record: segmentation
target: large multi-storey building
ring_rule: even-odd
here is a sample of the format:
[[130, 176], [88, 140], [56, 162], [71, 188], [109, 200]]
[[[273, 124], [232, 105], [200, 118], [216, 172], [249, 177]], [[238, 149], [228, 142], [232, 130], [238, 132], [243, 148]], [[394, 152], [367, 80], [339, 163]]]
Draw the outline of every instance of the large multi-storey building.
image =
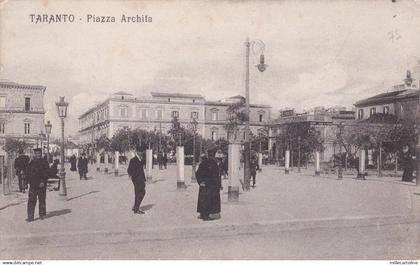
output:
[[[41, 133], [45, 132], [44, 119], [45, 111], [43, 101], [46, 88], [45, 86], [19, 84], [14, 82], [4, 81], [0, 81], [0, 146], [4, 146], [6, 138], [11, 138], [23, 140], [28, 144], [34, 146], [40, 143], [43, 137]], [[0, 156], [4, 156], [5, 152], [3, 148], [0, 148]]]
[[[244, 98], [240, 96], [233, 97], [217, 101], [208, 101], [202, 95], [173, 93], [160, 93], [152, 92], [150, 97], [136, 97], [131, 94], [123, 92], [119, 92], [112, 95], [102, 103], [91, 108], [79, 117], [79, 135], [81, 144], [86, 144], [91, 143], [103, 135], [111, 138], [119, 129], [128, 128], [134, 129], [138, 128], [150, 131], [156, 130], [166, 133], [171, 129], [173, 119], [175, 116], [184, 127], [188, 127], [194, 117], [197, 121], [197, 132], [205, 138], [216, 140], [220, 138], [227, 138], [227, 133], [224, 126], [228, 121], [228, 107]], [[270, 113], [271, 107], [266, 105], [260, 105], [250, 104], [250, 128], [252, 132], [256, 133], [258, 129], [266, 125], [270, 118]]]
[[411, 74], [408, 70], [404, 84], [394, 85], [390, 92], [383, 93], [364, 99], [357, 101], [354, 105], [356, 109], [355, 115], [357, 120], [364, 120], [368, 119], [377, 113], [390, 114], [395, 116], [399, 119], [410, 120], [415, 120], [418, 110], [418, 105], [419, 91], [416, 86], [415, 79], [411, 78]]

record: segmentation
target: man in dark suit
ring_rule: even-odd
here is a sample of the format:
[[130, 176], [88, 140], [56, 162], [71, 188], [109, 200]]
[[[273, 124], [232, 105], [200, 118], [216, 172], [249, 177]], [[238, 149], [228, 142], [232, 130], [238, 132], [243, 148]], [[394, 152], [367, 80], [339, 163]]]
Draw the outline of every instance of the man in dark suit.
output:
[[16, 172], [17, 177], [18, 175], [19, 191], [24, 193], [27, 187], [27, 182], [25, 179], [26, 173], [27, 175], [27, 170], [29, 163], [30, 159], [29, 156], [25, 155], [23, 152], [23, 150], [19, 150], [19, 157], [16, 158], [14, 164]]
[[81, 181], [83, 177], [86, 181], [87, 180], [88, 164], [88, 160], [85, 153], [83, 152], [81, 156], [78, 160], [78, 164], [77, 164], [80, 177], [80, 179]]
[[38, 198], [39, 204], [39, 215], [42, 220], [46, 215], [46, 191], [48, 178], [50, 173], [50, 169], [47, 161], [42, 158], [42, 152], [41, 148], [34, 149], [35, 156], [33, 160], [29, 163], [28, 170], [28, 180], [30, 185], [28, 203], [27, 212], [28, 216], [27, 221], [30, 222], [34, 220], [34, 213], [36, 204]]
[[140, 210], [140, 205], [146, 193], [145, 188], [145, 184], [146, 180], [144, 170], [144, 165], [145, 165], [143, 157], [143, 151], [141, 147], [137, 147], [135, 156], [130, 160], [129, 165], [127, 171], [134, 185], [135, 197], [134, 205], [132, 209], [135, 214], [144, 214], [144, 212]]

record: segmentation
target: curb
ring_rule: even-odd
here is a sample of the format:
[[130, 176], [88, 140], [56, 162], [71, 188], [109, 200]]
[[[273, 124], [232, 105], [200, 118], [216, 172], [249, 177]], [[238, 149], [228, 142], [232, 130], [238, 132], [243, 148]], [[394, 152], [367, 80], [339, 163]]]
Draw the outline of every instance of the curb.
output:
[[337, 218], [305, 219], [298, 219], [282, 221], [264, 221], [248, 224], [225, 224], [205, 223], [201, 225], [182, 226], [164, 227], [149, 229], [110, 231], [98, 230], [67, 232], [59, 232], [43, 234], [9, 235], [2, 235], [2, 239], [0, 245], [0, 251], [44, 247], [48, 246], [55, 247], [64, 247], [90, 245], [127, 243], [137, 241], [153, 241], [183, 239], [202, 237], [213, 237], [247, 235], [291, 231], [296, 231], [309, 229], [362, 227], [371, 226], [392, 225], [401, 224], [420, 223], [420, 216], [406, 215], [408, 216], [361, 216]]

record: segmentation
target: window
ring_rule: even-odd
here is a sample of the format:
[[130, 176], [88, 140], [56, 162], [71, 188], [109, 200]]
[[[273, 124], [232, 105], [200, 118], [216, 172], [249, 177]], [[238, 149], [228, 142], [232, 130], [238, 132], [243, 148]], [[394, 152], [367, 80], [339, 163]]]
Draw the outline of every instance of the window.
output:
[[30, 101], [31, 101], [30, 97], [25, 97], [25, 111], [30, 111], [31, 107]]
[[218, 119], [218, 112], [214, 111], [212, 113], [212, 121], [217, 121]]
[[375, 113], [376, 115], [376, 108], [371, 108], [370, 111], [370, 116], [374, 115]]
[[6, 97], [4, 96], [0, 96], [0, 108], [5, 108], [6, 106]]
[[168, 102], [170, 102], [170, 98], [168, 98]]
[[5, 123], [4, 122], [0, 122], [0, 134], [5, 134]]
[[157, 118], [158, 120], [162, 120], [163, 115], [163, 111], [161, 110], [157, 110]]
[[192, 112], [191, 113], [191, 119], [198, 119], [198, 112], [194, 111]]
[[179, 112], [177, 111], [172, 111], [171, 116], [173, 118], [179, 118]]
[[127, 108], [125, 107], [120, 107], [120, 116], [123, 117], [127, 117], [128, 116], [127, 113]]
[[141, 112], [141, 118], [143, 119], [147, 119], [147, 110], [146, 109], [142, 109]]
[[263, 114], [259, 114], [259, 122], [263, 122]]
[[24, 133], [26, 134], [30, 134], [30, 128], [31, 130], [30, 126], [30, 123], [24, 123]]
[[231, 120], [232, 116], [232, 112], [228, 111], [226, 111], [226, 114], [227, 120]]
[[212, 131], [211, 136], [212, 141], [216, 141], [217, 139], [217, 132], [216, 131]]
[[383, 113], [385, 114], [389, 114], [389, 106], [384, 106], [383, 109]]
[[363, 119], [363, 118], [364, 114], [363, 116], [364, 112], [363, 109], [359, 109], [358, 112], [358, 118], [359, 120]]

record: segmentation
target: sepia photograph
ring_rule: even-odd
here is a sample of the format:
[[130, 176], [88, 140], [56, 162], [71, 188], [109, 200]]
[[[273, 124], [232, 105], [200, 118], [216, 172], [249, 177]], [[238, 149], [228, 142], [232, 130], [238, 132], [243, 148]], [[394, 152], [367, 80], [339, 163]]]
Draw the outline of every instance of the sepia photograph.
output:
[[169, 261], [276, 261], [285, 263], [330, 261], [377, 262], [384, 264], [418, 264], [420, 249], [420, 0], [195, 0], [0, 0], [0, 260], [3, 265], [41, 264], [86, 261], [118, 262]]

